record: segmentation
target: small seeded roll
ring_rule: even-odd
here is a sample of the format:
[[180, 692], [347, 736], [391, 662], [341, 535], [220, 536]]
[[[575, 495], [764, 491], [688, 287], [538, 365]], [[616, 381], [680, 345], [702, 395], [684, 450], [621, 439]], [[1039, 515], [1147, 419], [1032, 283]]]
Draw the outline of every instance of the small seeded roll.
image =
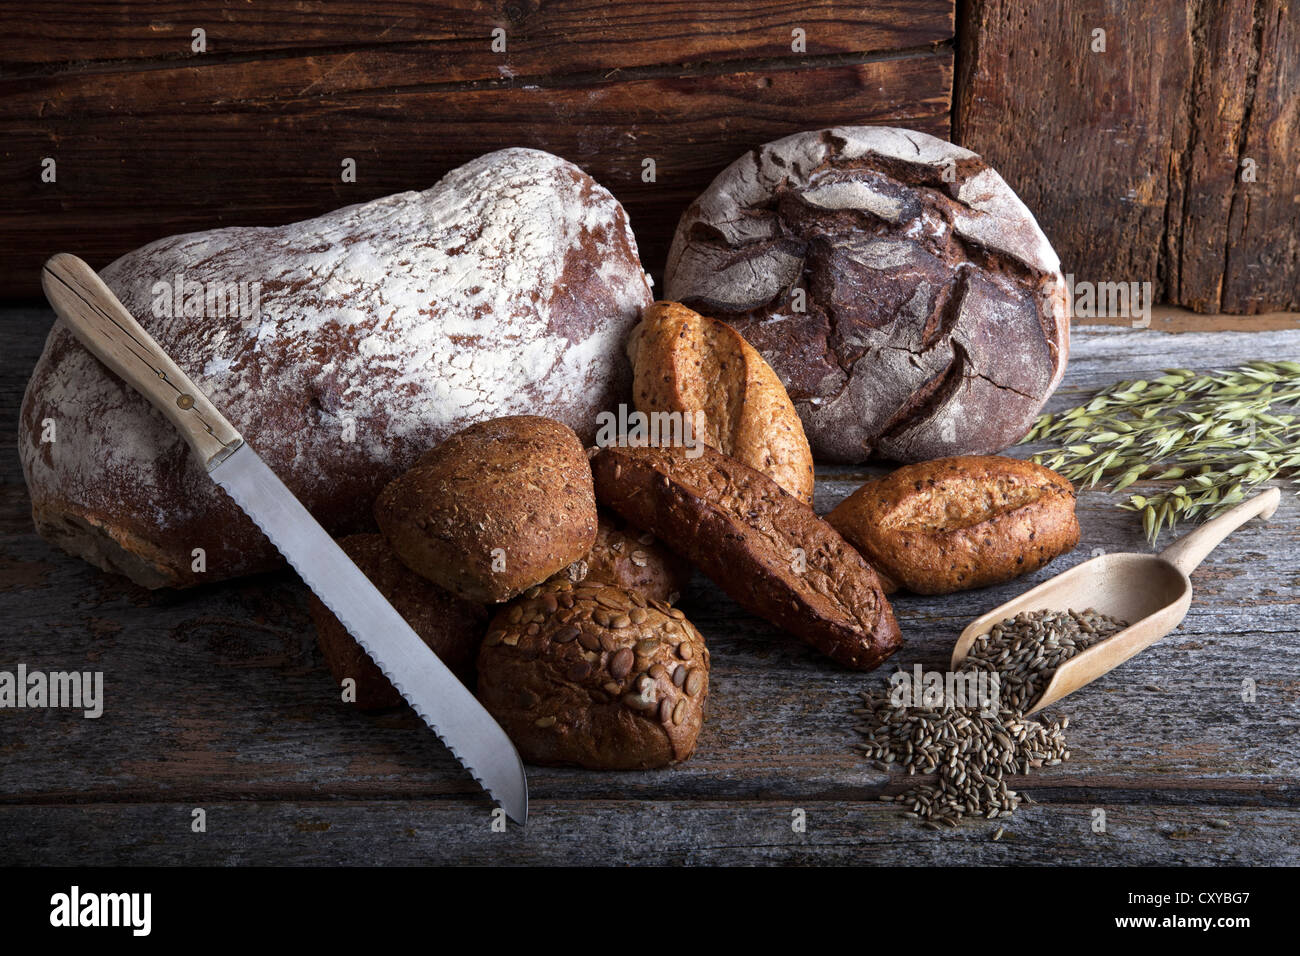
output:
[[699, 734], [708, 690], [709, 653], [700, 634], [678, 610], [634, 592], [606, 586], [582, 586], [554, 580], [530, 591], [494, 616], [478, 657], [478, 697], [509, 735], [526, 761], [543, 765], [576, 765], [591, 769], [629, 770], [663, 767], [690, 757]]
[[588, 556], [571, 564], [551, 579], [567, 581], [573, 584], [609, 585], [640, 593], [647, 598], [674, 605], [689, 583], [692, 572], [691, 565], [659, 542], [653, 535], [633, 527], [615, 513], [605, 509], [598, 509], [597, 541]]
[[[358, 534], [339, 539], [340, 547], [447, 666], [467, 685], [473, 686], [475, 656], [485, 630], [488, 614], [482, 605], [461, 600], [406, 568], [393, 552], [381, 534]], [[318, 645], [336, 682], [352, 677], [356, 683], [356, 705], [364, 710], [376, 710], [399, 706], [403, 701], [398, 692], [340, 622], [313, 593], [309, 599], [309, 611], [316, 629]]]
[[374, 507], [377, 522], [400, 559], [413, 570], [460, 597], [485, 603], [504, 602], [587, 555], [596, 541], [597, 517], [591, 473], [582, 444], [570, 428], [550, 418], [512, 415], [467, 427], [421, 457], [414, 467], [383, 488]]

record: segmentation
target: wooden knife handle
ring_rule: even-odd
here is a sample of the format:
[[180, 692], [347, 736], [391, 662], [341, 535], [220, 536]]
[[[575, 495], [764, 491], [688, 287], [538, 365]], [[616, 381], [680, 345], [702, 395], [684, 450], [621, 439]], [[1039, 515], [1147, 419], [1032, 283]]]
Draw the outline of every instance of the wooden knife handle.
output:
[[44, 293], [57, 314], [90, 352], [150, 401], [173, 423], [209, 469], [228, 456], [243, 443], [239, 433], [141, 326], [91, 268], [76, 256], [61, 253], [50, 258], [41, 270]]

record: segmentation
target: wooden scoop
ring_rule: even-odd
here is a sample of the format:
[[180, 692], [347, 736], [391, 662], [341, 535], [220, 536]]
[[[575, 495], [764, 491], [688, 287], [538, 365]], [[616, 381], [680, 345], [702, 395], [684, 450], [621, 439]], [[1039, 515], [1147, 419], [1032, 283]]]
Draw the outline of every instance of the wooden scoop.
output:
[[960, 635], [952, 656], [951, 669], [957, 670], [976, 638], [988, 632], [994, 624], [1024, 611], [1083, 609], [1091, 608], [1132, 624], [1061, 664], [1029, 713], [1039, 711], [1113, 669], [1178, 627], [1190, 606], [1193, 593], [1189, 575], [1222, 540], [1252, 517], [1269, 518], [1279, 506], [1280, 490], [1272, 488], [1240, 504], [1173, 543], [1160, 554], [1117, 553], [1099, 556], [1060, 574], [975, 620]]

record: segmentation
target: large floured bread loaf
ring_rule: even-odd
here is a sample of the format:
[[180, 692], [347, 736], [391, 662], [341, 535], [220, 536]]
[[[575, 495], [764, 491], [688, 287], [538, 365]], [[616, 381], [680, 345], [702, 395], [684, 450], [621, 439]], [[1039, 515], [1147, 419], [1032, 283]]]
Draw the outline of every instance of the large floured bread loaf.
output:
[[977, 154], [928, 135], [895, 128], [846, 127], [796, 134], [754, 149], [725, 169], [682, 216], [665, 272], [666, 296], [733, 325], [771, 364], [795, 401], [816, 458], [853, 463], [877, 456], [906, 461], [1001, 450], [1021, 438], [1063, 374], [1068, 352], [1067, 302], [1058, 258], [1022, 201]]
[[[345, 534], [372, 528], [371, 507], [378, 490], [425, 451], [473, 421], [525, 412], [557, 418], [591, 441], [597, 413], [627, 399], [631, 380], [622, 345], [652, 295], [625, 214], [616, 199], [577, 167], [542, 151], [510, 148], [481, 157], [451, 172], [430, 190], [398, 194], [280, 228], [230, 228], [163, 239], [119, 259], [100, 273], [107, 284], [331, 533]], [[274, 567], [280, 559], [258, 530], [211, 481], [161, 414], [104, 368], [56, 322], [27, 389], [21, 417], [21, 456], [39, 532], [68, 551], [150, 587], [187, 585]], [[242, 282], [243, 299], [218, 294]]]

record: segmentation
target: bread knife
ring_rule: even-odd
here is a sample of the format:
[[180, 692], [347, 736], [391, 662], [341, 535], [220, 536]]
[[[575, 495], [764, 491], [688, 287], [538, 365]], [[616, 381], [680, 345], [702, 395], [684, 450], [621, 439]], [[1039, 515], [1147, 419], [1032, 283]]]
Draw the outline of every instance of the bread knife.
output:
[[80, 343], [163, 413], [198, 454], [211, 478], [248, 514], [322, 602], [332, 611], [389, 680], [462, 765], [516, 823], [524, 824], [527, 814], [527, 781], [519, 754], [501, 727], [414, 631], [207, 398], [140, 325], [85, 261], [68, 254], [56, 254], [43, 265], [42, 282], [47, 299]]

